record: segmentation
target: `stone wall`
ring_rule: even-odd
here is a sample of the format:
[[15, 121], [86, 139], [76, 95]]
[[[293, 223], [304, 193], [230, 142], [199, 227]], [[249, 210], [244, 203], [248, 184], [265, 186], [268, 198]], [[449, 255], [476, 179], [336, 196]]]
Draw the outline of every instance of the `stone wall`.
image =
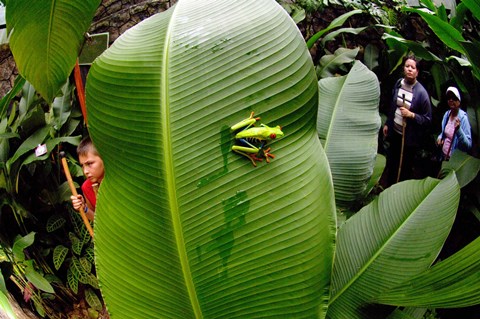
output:
[[12, 55], [8, 46], [9, 45], [0, 45], [0, 98], [4, 96], [12, 87], [14, 83], [15, 79], [18, 74], [18, 70], [17, 69]]
[[89, 30], [89, 33], [94, 33], [109, 32], [110, 36], [110, 42], [115, 41], [123, 32], [145, 19], [159, 12], [164, 11], [172, 6], [177, 1], [169, 0], [152, 0], [148, 1], [142, 0], [103, 0], [95, 15], [94, 20]]
[[[171, 7], [177, 0], [103, 0], [97, 11], [93, 22], [88, 32], [91, 34], [105, 32], [109, 32], [111, 44], [120, 35], [128, 29], [144, 19], [159, 12], [161, 12]], [[8, 45], [2, 45], [0, 48], [0, 98], [4, 96], [12, 87], [15, 79], [18, 74], [17, 69]]]

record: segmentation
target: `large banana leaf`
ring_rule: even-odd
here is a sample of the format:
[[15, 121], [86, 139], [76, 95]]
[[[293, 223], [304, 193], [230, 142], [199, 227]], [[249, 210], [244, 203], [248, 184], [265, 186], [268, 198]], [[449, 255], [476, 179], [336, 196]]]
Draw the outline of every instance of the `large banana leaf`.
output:
[[10, 35], [9, 44], [19, 71], [35, 88], [47, 102], [51, 102], [67, 79], [74, 66], [84, 39], [83, 35], [87, 30], [100, 3], [100, 0], [16, 0], [9, 1], [6, 10], [6, 19], [8, 31]]
[[380, 292], [396, 286], [425, 270], [432, 264], [439, 252], [453, 224], [460, 197], [460, 188], [453, 172], [443, 180], [431, 179], [406, 181], [393, 186], [381, 193], [379, 197], [348, 220], [339, 230], [332, 282], [332, 296], [327, 315], [330, 319], [345, 318], [351, 319], [362, 318], [372, 318], [371, 310], [380, 311], [377, 307], [369, 304]]
[[[102, 291], [112, 318], [253, 318], [275, 316], [306, 318], [323, 317], [331, 274], [335, 223], [335, 208], [332, 182], [327, 159], [315, 132], [315, 119], [318, 97], [314, 68], [302, 36], [286, 12], [275, 1], [181, 0], [175, 6], [142, 22], [122, 35], [92, 66], [86, 87], [88, 112], [91, 136], [104, 160], [106, 175], [100, 188], [95, 223], [96, 264]], [[246, 158], [230, 151], [235, 138], [228, 128], [249, 116], [253, 110], [263, 124], [283, 126], [285, 137], [270, 144], [275, 157], [270, 164], [263, 162], [256, 167]]]
[[440, 172], [440, 176], [444, 176], [453, 170], [454, 170], [458, 181], [461, 188], [467, 185], [475, 179], [480, 171], [480, 159], [471, 156], [466, 153], [459, 150], [456, 150], [452, 155], [449, 161], [442, 162], [442, 167]]
[[381, 120], [378, 110], [380, 94], [379, 82], [375, 74], [359, 61], [357, 60], [347, 76], [326, 78], [319, 81], [319, 107], [317, 123], [318, 134], [323, 143], [331, 168], [335, 190], [335, 196], [338, 204], [347, 206], [353, 203], [364, 195], [375, 165], [375, 158], [377, 153], [378, 135]]
[[419, 307], [430, 307], [453, 308], [465, 307], [480, 304], [480, 236], [477, 239], [455, 254], [447, 259], [436, 264], [431, 268], [425, 271], [406, 282], [380, 295], [374, 299], [378, 302], [395, 305]]

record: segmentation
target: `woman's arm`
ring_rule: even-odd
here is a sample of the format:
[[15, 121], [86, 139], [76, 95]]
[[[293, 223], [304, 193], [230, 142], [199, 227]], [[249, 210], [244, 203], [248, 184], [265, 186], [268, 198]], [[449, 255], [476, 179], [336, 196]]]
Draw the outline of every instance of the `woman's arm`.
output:
[[458, 130], [457, 131], [456, 136], [458, 139], [458, 144], [460, 149], [466, 151], [470, 150], [472, 146], [471, 131], [470, 123], [469, 123], [467, 114], [465, 112], [462, 117], [460, 119], [460, 125]]
[[414, 94], [414, 99], [416, 99], [415, 103], [411, 109], [411, 110], [415, 115], [411, 120], [415, 122], [419, 125], [429, 125], [431, 122], [432, 115], [430, 99], [427, 92], [422, 85]]

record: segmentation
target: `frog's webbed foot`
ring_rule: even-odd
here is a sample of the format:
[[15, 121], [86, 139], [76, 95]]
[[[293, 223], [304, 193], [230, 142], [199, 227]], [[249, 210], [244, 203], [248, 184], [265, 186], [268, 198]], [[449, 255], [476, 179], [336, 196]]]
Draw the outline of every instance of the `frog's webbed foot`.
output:
[[251, 154], [247, 157], [249, 157], [252, 162], [252, 163], [255, 167], [257, 166], [256, 162], [261, 162], [264, 160], [261, 158], [259, 158], [255, 155], [257, 154]]
[[264, 150], [263, 149], [263, 153], [267, 163], [270, 163], [270, 158], [275, 158], [275, 155], [270, 153], [270, 149], [272, 148], [268, 148]]
[[256, 157], [257, 153], [248, 153], [238, 149], [238, 148], [235, 147], [231, 149], [233, 151], [248, 158], [252, 162], [253, 166], [257, 166], [256, 162], [262, 162], [263, 160], [263, 158]]

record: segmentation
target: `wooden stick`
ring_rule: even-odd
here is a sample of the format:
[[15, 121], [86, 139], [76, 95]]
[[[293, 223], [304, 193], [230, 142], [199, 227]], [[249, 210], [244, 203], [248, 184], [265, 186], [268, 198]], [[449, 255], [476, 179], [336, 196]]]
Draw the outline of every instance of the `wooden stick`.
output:
[[[407, 119], [403, 118], [402, 125], [402, 133], [401, 148], [399, 164], [397, 178], [397, 183], [399, 182], [401, 173], [402, 167], [405, 139], [406, 124], [406, 120]], [[401, 106], [405, 107], [405, 94], [402, 94], [403, 101], [403, 105]]]
[[[65, 152], [60, 152], [61, 161], [63, 166], [65, 175], [66, 177], [71, 191], [74, 196], [78, 196], [76, 189], [71, 176], [65, 156]], [[92, 238], [94, 237], [94, 233], [92, 228], [83, 208], [84, 207], [80, 207], [80, 214], [83, 221], [89, 233]]]

